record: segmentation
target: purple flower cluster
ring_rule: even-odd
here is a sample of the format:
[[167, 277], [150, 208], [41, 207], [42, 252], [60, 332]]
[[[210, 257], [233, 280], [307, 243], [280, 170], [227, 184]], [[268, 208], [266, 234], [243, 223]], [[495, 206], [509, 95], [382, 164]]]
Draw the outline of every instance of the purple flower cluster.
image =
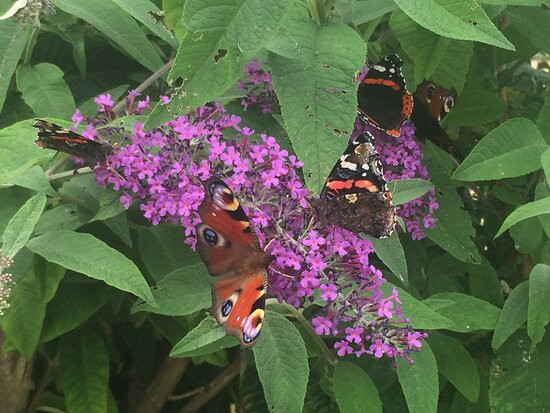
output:
[[[368, 129], [375, 137], [375, 146], [380, 155], [384, 170], [384, 175], [387, 181], [393, 180], [419, 178], [429, 181], [429, 174], [427, 168], [422, 164], [423, 154], [419, 144], [414, 138], [415, 127], [409, 120], [401, 127], [401, 135], [395, 138], [365, 123], [358, 117], [356, 121], [353, 137]], [[424, 229], [434, 228], [436, 221], [433, 213], [439, 206], [435, 195], [435, 191], [432, 187], [424, 196], [406, 203], [398, 207], [397, 214], [404, 219], [406, 229], [411, 235], [413, 239], [419, 240], [425, 237]]]
[[9, 298], [11, 294], [11, 288], [13, 284], [13, 280], [11, 274], [4, 272], [7, 268], [9, 268], [13, 262], [12, 259], [6, 256], [2, 255], [0, 250], [0, 316], [4, 315], [4, 311], [10, 307]]
[[[384, 297], [380, 287], [385, 282], [380, 271], [368, 261], [373, 249], [371, 242], [339, 227], [321, 225], [310, 203], [311, 195], [296, 173], [303, 164], [279, 146], [274, 136], [255, 135], [253, 130], [240, 126], [240, 118], [229, 114], [218, 104], [202, 107], [186, 116], [182, 116], [146, 133], [140, 123], [135, 124], [132, 133], [118, 150], [95, 170], [99, 185], [109, 184], [122, 193], [120, 199], [126, 208], [137, 200], [145, 217], [154, 224], [164, 221], [180, 225], [185, 229], [186, 243], [195, 246], [195, 225], [200, 221], [197, 210], [205, 194], [201, 182], [214, 175], [224, 179], [238, 197], [256, 230], [261, 245], [273, 258], [268, 270], [268, 294], [297, 308], [313, 301], [321, 307], [313, 322], [317, 334], [334, 336], [337, 340], [334, 345], [339, 355], [354, 353], [358, 356], [364, 353], [379, 357], [408, 357], [408, 352], [420, 349], [424, 334], [412, 331], [401, 313], [396, 289], [389, 297]], [[112, 112], [112, 102], [104, 97], [98, 100], [99, 112], [93, 124], [104, 124]], [[93, 135], [102, 135], [106, 129], [96, 130], [92, 125]], [[135, 110], [131, 105], [126, 111], [131, 113]]]
[[247, 95], [240, 101], [245, 111], [251, 106], [258, 104], [262, 113], [267, 114], [273, 113], [273, 106], [276, 101], [276, 96], [274, 92], [271, 77], [271, 73], [263, 70], [257, 59], [254, 59], [244, 67], [244, 72], [247, 78], [246, 82], [241, 81], [237, 82], [237, 88], [247, 91]]

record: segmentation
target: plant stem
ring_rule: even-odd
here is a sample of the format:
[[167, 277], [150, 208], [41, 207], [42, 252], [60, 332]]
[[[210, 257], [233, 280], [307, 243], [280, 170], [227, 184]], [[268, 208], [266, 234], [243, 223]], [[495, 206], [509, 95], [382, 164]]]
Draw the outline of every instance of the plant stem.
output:
[[[327, 360], [333, 365], [337, 363], [337, 358], [327, 346], [320, 336], [316, 334], [311, 325], [309, 321], [303, 316], [302, 311], [297, 309], [290, 305], [285, 303], [278, 303], [281, 306], [286, 310], [293, 315], [306, 331], [308, 334], [318, 346]], [[272, 304], [278, 302], [274, 299], [268, 299], [266, 304]]]
[[[156, 71], [134, 90], [139, 93], [146, 89], [149, 86], [159, 78], [165, 74], [171, 67], [175, 59], [172, 59]], [[113, 111], [115, 113], [119, 112], [125, 104], [125, 98], [118, 103], [114, 106]]]
[[83, 174], [88, 174], [93, 172], [93, 169], [89, 167], [84, 167], [78, 169], [59, 173], [57, 174], [53, 174], [48, 176], [48, 179], [50, 182], [63, 179], [74, 176], [76, 174], [82, 175]]
[[241, 365], [241, 360], [237, 357], [229, 366], [213, 379], [211, 383], [204, 388], [204, 390], [199, 393], [188, 402], [178, 413], [192, 413], [196, 412], [230, 382], [239, 373]]

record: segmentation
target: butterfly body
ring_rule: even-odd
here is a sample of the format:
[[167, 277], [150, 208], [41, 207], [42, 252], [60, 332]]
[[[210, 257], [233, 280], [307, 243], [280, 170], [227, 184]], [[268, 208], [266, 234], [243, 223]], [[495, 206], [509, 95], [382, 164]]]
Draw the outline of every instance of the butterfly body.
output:
[[390, 236], [395, 226], [396, 212], [391, 200], [391, 194], [387, 187], [379, 155], [374, 146], [374, 136], [369, 132], [365, 132], [349, 142], [348, 147], [334, 167], [326, 181], [316, 205], [317, 210], [322, 221], [340, 226], [353, 232], [363, 232], [370, 236], [378, 238]]
[[202, 223], [196, 226], [197, 242], [197, 249], [210, 274], [221, 277], [212, 285], [212, 303], [211, 312], [220, 325], [224, 325], [227, 333], [238, 338], [242, 347], [250, 347], [254, 345], [260, 332], [263, 322], [267, 281], [266, 269], [269, 262], [269, 256], [261, 250], [257, 238], [253, 232], [248, 218], [239, 202], [230, 189], [223, 181], [217, 178], [212, 178], [204, 183], [205, 197], [198, 210]]
[[53, 123], [41, 119], [37, 119], [33, 126], [37, 129], [38, 139], [34, 142], [40, 147], [59, 151], [82, 158], [86, 165], [94, 165], [98, 162], [104, 159], [113, 152], [113, 146], [108, 143], [91, 140], [81, 135]]
[[358, 112], [369, 124], [395, 137], [399, 136], [401, 126], [410, 116], [413, 110], [413, 96], [407, 91], [405, 80], [401, 72], [402, 60], [396, 55], [388, 55], [376, 64], [372, 66], [358, 87]]

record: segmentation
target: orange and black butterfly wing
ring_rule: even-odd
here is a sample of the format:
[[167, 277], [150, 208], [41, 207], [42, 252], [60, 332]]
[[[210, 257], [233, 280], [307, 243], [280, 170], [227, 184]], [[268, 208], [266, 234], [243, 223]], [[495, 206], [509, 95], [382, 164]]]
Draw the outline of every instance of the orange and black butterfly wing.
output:
[[371, 67], [358, 88], [358, 113], [370, 124], [392, 136], [399, 136], [401, 126], [411, 115], [413, 108], [413, 102], [412, 95], [407, 91], [405, 80], [401, 72], [402, 60], [396, 55], [388, 55], [376, 64]]
[[380, 238], [390, 236], [395, 226], [396, 212], [391, 200], [391, 194], [387, 187], [379, 155], [374, 146], [374, 136], [369, 132], [365, 132], [351, 141], [346, 150], [335, 165], [326, 181], [317, 204], [317, 209], [323, 221], [340, 226], [353, 232], [363, 232], [372, 237]]
[[33, 125], [37, 130], [38, 138], [35, 142], [38, 146], [59, 151], [82, 158], [86, 164], [93, 165], [100, 161], [105, 159], [112, 152], [113, 148], [110, 144], [91, 140], [81, 135], [60, 126], [44, 120], [37, 119]]
[[256, 342], [263, 321], [265, 302], [267, 256], [259, 247], [257, 239], [251, 228], [249, 220], [236, 197], [226, 184], [218, 178], [213, 178], [204, 183], [205, 197], [199, 209], [199, 214], [203, 223], [196, 226], [197, 240], [197, 249], [210, 274], [218, 276], [223, 275], [212, 287], [212, 306], [211, 311], [221, 325], [225, 325], [226, 332], [237, 337], [243, 347], [250, 347]]

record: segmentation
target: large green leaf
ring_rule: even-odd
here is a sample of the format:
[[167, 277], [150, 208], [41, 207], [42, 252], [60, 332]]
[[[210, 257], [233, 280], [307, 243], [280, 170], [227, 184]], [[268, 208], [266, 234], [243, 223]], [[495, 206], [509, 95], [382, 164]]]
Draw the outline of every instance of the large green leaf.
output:
[[102, 281], [118, 289], [129, 292], [149, 302], [154, 302], [150, 288], [135, 264], [122, 254], [90, 234], [63, 230], [46, 233], [29, 241], [27, 247], [32, 251], [42, 256], [48, 260], [64, 267]]
[[421, 197], [433, 187], [433, 183], [420, 179], [406, 179], [402, 180], [388, 181], [388, 189], [391, 191], [394, 205], [398, 206]]
[[470, 265], [468, 269], [469, 277], [469, 284], [472, 295], [488, 302], [502, 308], [503, 302], [502, 292], [499, 278], [495, 270], [485, 257], [484, 257], [479, 265]]
[[151, 128], [182, 113], [186, 113], [197, 106], [215, 99], [236, 82], [241, 75], [243, 66], [258, 55], [269, 39], [276, 33], [279, 26], [292, 4], [293, 0], [187, 0], [184, 7], [183, 20], [189, 33], [183, 38], [169, 76], [170, 80], [183, 79], [183, 86], [174, 93], [168, 105], [157, 105], [146, 122], [145, 128]]
[[[332, 167], [346, 146], [348, 138], [352, 130], [356, 112], [356, 95], [357, 85], [354, 81], [354, 74], [364, 66], [365, 44], [355, 31], [339, 23], [332, 22], [322, 26], [317, 25], [304, 13], [293, 15], [286, 20], [282, 34], [269, 45], [273, 81], [281, 107], [285, 127], [298, 158], [304, 162], [304, 175], [308, 187], [315, 192], [319, 192]], [[338, 44], [345, 44], [347, 47], [333, 47]]]
[[186, 357], [204, 355], [213, 353], [227, 347], [235, 346], [238, 342], [234, 337], [227, 336], [223, 327], [219, 325], [213, 317], [209, 316], [202, 320], [199, 325], [192, 330], [176, 344], [174, 346], [170, 354], [171, 357]]
[[143, 32], [134, 19], [127, 14], [111, 0], [95, 0], [93, 3], [86, 0], [52, 0], [52, 3], [64, 11], [84, 20], [96, 28], [124, 50], [131, 57], [151, 71], [159, 69], [163, 64], [156, 49]]
[[62, 338], [59, 342], [59, 377], [65, 398], [68, 413], [105, 413], [107, 408], [109, 370], [109, 356], [103, 339], [97, 331], [86, 327], [70, 333]]
[[46, 204], [47, 199], [43, 193], [39, 193], [28, 200], [13, 217], [9, 222], [3, 235], [3, 240], [2, 247], [3, 255], [10, 257], [14, 257], [21, 248], [23, 248], [29, 239], [40, 216]]
[[453, 173], [452, 178], [456, 180], [468, 181], [500, 179], [519, 176], [535, 171], [541, 167], [540, 156], [548, 147], [536, 126], [530, 120], [523, 118], [513, 118], [494, 129], [481, 140]]
[[539, 129], [546, 142], [550, 144], [550, 96], [545, 96], [544, 104], [539, 113], [536, 123], [536, 125]]
[[270, 412], [279, 413], [302, 413], [309, 373], [309, 368], [305, 344], [299, 332], [293, 324], [280, 314], [267, 310], [265, 316], [261, 334], [253, 350], [259, 377], [263, 387], [265, 396]]
[[23, 51], [28, 35], [29, 29], [23, 25], [15, 23], [9, 20], [2, 20], [0, 23], [0, 112], [2, 111], [9, 85]]
[[436, 357], [438, 369], [439, 373], [445, 377], [452, 384], [470, 401], [475, 403], [479, 397], [480, 387], [480, 380], [476, 365], [472, 357], [460, 341], [445, 335], [435, 332], [431, 332], [428, 339], [429, 344]]
[[479, 330], [490, 330], [494, 329], [500, 314], [500, 309], [484, 301], [471, 296], [459, 293], [437, 293], [422, 301], [440, 314], [454, 322], [453, 327], [447, 327], [448, 330], [459, 332], [469, 332]]
[[462, 202], [451, 182], [450, 178], [454, 165], [454, 161], [450, 155], [430, 142], [424, 144], [424, 159], [429, 171], [431, 180], [435, 185], [437, 189], [436, 193], [439, 207], [434, 214], [438, 220], [434, 228], [426, 231], [428, 237], [442, 248], [458, 259], [465, 262], [476, 263], [480, 261], [481, 257], [471, 238], [475, 235], [470, 216], [462, 207]]
[[490, 391], [489, 396], [493, 411], [500, 413], [525, 413], [544, 412], [550, 410], [550, 396], [548, 392], [550, 385], [550, 344], [550, 334], [546, 334], [533, 353], [529, 354], [528, 339], [523, 332], [518, 332], [501, 347], [491, 369], [495, 373], [489, 376]]
[[394, 286], [391, 283], [387, 282], [380, 287], [385, 296], [391, 295], [393, 287], [397, 289], [399, 298], [402, 302], [402, 309], [404, 317], [410, 319], [410, 324], [413, 328], [421, 330], [431, 330], [447, 328], [453, 325], [452, 321], [442, 316], [420, 301], [416, 299], [404, 290]]
[[457, 40], [439, 36], [420, 26], [408, 17], [405, 13], [400, 11], [392, 13], [390, 20], [390, 25], [401, 45], [414, 64], [414, 84], [418, 85], [425, 80], [431, 80], [440, 86], [448, 88], [453, 87], [459, 92], [463, 89], [468, 71], [470, 59], [473, 52], [473, 46], [472, 42]]
[[354, 413], [362, 411], [367, 411], [370, 413], [382, 413], [382, 407], [379, 395], [376, 387], [366, 372], [358, 366], [346, 361], [338, 361], [334, 369], [332, 380], [334, 393], [339, 409], [340, 413]]
[[428, 344], [424, 342], [420, 352], [411, 353], [411, 357], [414, 361], [413, 365], [403, 358], [396, 358], [397, 370], [400, 385], [401, 385], [410, 413], [435, 413], [437, 410], [437, 401], [439, 392], [438, 375], [436, 360]]
[[543, 264], [538, 264], [530, 271], [529, 282], [529, 300], [527, 326], [527, 332], [534, 346], [541, 341], [545, 333], [545, 329], [550, 320], [550, 302], [548, 299], [550, 295], [550, 266]]
[[485, 43], [509, 50], [515, 50], [515, 48], [493, 24], [479, 4], [472, 0], [467, 0], [458, 2], [455, 0], [425, 0], [421, 2], [413, 0], [394, 0], [397, 5], [412, 19], [425, 28], [439, 35], [456, 39], [477, 41]]
[[59, 288], [55, 296], [47, 306], [42, 333], [40, 339], [41, 342], [47, 342], [64, 334], [74, 329], [83, 323], [103, 306], [106, 300], [106, 296], [104, 287], [98, 283], [62, 283]]
[[[49, 264], [33, 255], [29, 259], [33, 262], [27, 267], [25, 272], [16, 282], [12, 289], [10, 300], [10, 307], [0, 319], [0, 325], [9, 341], [26, 359], [30, 360], [38, 344], [44, 320], [46, 304], [51, 300], [55, 293], [61, 279], [65, 275], [65, 270], [55, 265]], [[21, 254], [15, 257], [20, 258]]]
[[499, 119], [506, 109], [505, 105], [499, 97], [496, 92], [490, 92], [482, 90], [466, 88], [460, 96], [452, 110], [446, 118], [445, 122], [450, 125], [457, 126], [475, 126], [495, 121]]
[[521, 206], [515, 210], [509, 215], [506, 218], [499, 229], [495, 237], [496, 238], [503, 234], [509, 228], [521, 221], [537, 216], [550, 213], [550, 196], [542, 199], [525, 204]]
[[372, 243], [377, 255], [382, 261], [401, 281], [404, 285], [408, 285], [408, 273], [404, 250], [400, 242], [397, 232], [395, 231], [389, 238], [380, 239], [369, 237], [369, 238]]
[[516, 286], [511, 292], [504, 304], [495, 329], [492, 341], [492, 347], [496, 350], [521, 326], [527, 321], [528, 314], [529, 290], [529, 281], [524, 281]]
[[75, 109], [75, 103], [71, 91], [63, 78], [64, 74], [62, 70], [55, 65], [48, 63], [40, 63], [34, 66], [30, 66], [24, 65], [19, 67], [16, 74], [17, 88], [22, 94], [24, 100], [33, 110], [38, 117], [47, 117], [70, 118]]
[[546, 8], [531, 8], [519, 7], [509, 9], [506, 14], [509, 19], [510, 23], [514, 25], [514, 29], [516, 30], [528, 39], [540, 52], [549, 53], [550, 51], [550, 27], [547, 23], [550, 18], [550, 11]]
[[164, 25], [153, 17], [154, 16], [162, 17], [163, 13], [154, 3], [149, 0], [113, 0], [113, 2], [126, 12], [139, 21], [153, 33], [176, 49], [178, 43]]
[[158, 282], [164, 279], [166, 275], [180, 268], [200, 262], [200, 257], [187, 246], [183, 241], [185, 238], [185, 232], [183, 228], [169, 224], [161, 224], [156, 226], [140, 229], [138, 235], [138, 243], [140, 256], [151, 275]]
[[156, 307], [144, 302], [136, 304], [134, 311], [144, 311], [173, 316], [178, 316], [191, 314], [201, 309], [211, 307], [211, 290], [210, 286], [212, 277], [207, 272], [204, 264], [194, 264], [179, 269], [169, 274], [153, 288], [153, 296], [155, 299]]
[[32, 137], [37, 135], [35, 130], [28, 121], [23, 121], [0, 130], [0, 183], [12, 183], [13, 179], [19, 175], [27, 171], [42, 160], [50, 158], [55, 153], [51, 151], [46, 151], [38, 147], [33, 141]]

